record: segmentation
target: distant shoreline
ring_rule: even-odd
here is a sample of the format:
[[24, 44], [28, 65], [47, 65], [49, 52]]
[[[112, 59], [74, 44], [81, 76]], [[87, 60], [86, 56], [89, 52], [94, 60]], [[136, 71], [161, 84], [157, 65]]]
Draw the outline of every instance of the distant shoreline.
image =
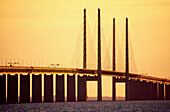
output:
[[[106, 101], [112, 101], [112, 97], [109, 97], [105, 96], [101, 98], [103, 99], [101, 100]], [[87, 101], [97, 101], [97, 97], [87, 97]], [[119, 97], [121, 96], [117, 97], [116, 96], [116, 100], [125, 100], [125, 97]], [[42, 103], [44, 100], [44, 96], [42, 96]], [[56, 98], [56, 97], [55, 95], [53, 98], [54, 102]], [[18, 102], [20, 102], [20, 97], [18, 97]], [[32, 102], [32, 97], [30, 97], [30, 102]], [[67, 97], [65, 97], [65, 101], [67, 101]], [[77, 96], [76, 99], [77, 101]], [[7, 97], [6, 100], [7, 102]]]
[[[97, 100], [97, 97], [87, 97], [87, 100], [89, 101], [93, 100], [91, 101]], [[102, 97], [102, 100], [112, 100], [112, 97]], [[119, 97], [121, 96], [117, 97], [116, 96], [116, 100], [125, 100], [125, 97]]]

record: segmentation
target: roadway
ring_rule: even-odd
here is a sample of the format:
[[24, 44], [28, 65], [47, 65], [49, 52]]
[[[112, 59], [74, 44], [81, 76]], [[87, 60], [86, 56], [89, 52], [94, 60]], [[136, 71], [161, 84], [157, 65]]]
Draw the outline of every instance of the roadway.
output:
[[[52, 67], [29, 67], [23, 66], [25, 67], [21, 66], [0, 66], [0, 74], [22, 74], [27, 73], [38, 74], [36, 73], [41, 74], [41, 73], [48, 74], [74, 74], [79, 75], [77, 74], [84, 75], [93, 75], [97, 76], [97, 70], [93, 69], [89, 69], [73, 68], [68, 68]], [[170, 84], [170, 79], [161, 78], [157, 77], [143, 75], [139, 74], [129, 73], [129, 78], [132, 79], [136, 79], [152, 81], [157, 82], [167, 83]], [[125, 72], [113, 71], [106, 70], [102, 70], [102, 75], [117, 77], [121, 79], [125, 78]]]

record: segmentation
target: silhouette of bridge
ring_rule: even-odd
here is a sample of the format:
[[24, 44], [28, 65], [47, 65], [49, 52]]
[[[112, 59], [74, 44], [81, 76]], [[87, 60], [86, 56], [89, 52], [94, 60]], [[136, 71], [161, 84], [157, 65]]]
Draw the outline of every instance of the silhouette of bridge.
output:
[[[18, 81], [20, 81], [20, 103], [27, 103], [31, 102], [30, 99], [30, 83], [32, 83], [32, 102], [42, 102], [42, 75], [44, 75], [44, 102], [53, 102], [53, 86], [54, 88], [53, 81], [53, 75], [56, 75], [55, 81], [56, 83], [56, 102], [65, 102], [65, 87], [64, 83], [65, 75], [63, 74], [67, 74], [67, 101], [76, 101], [76, 87], [75, 89], [76, 76], [78, 77], [77, 80], [78, 81], [77, 86], [77, 101], [87, 101], [87, 81], [97, 81], [98, 87], [97, 85], [98, 91], [97, 100], [102, 102], [102, 87], [101, 76], [106, 75], [112, 77], [112, 100], [115, 101], [116, 99], [116, 85], [115, 87], [116, 82], [125, 82], [125, 97], [126, 101], [137, 100], [170, 100], [170, 80], [168, 79], [161, 78], [150, 76], [143, 75], [139, 74], [129, 73], [129, 59], [128, 36], [128, 18], [126, 18], [126, 67], [125, 72], [116, 71], [115, 50], [116, 52], [115, 45], [115, 18], [113, 18], [113, 39], [112, 70], [101, 70], [101, 34], [100, 13], [100, 9], [98, 9], [98, 69], [87, 69], [87, 53], [86, 44], [87, 46], [86, 39], [86, 9], [84, 9], [83, 45], [83, 68], [74, 68], [52, 67], [36, 67], [30, 66], [32, 67], [24, 66], [0, 66], [0, 74], [4, 74], [0, 76], [0, 103], [18, 103]], [[38, 73], [40, 75], [34, 75]], [[63, 75], [57, 75], [61, 73]], [[72, 73], [74, 75], [68, 75]], [[32, 82], [30, 79], [32, 76]], [[6, 98], [6, 93], [7, 95], [7, 101]], [[20, 77], [20, 80], [17, 79]], [[14, 74], [16, 75], [9, 75]]]

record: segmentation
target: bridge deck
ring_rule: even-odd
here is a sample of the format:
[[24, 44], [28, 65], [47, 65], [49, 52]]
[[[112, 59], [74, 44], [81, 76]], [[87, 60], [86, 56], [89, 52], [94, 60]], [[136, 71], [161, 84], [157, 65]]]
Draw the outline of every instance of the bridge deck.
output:
[[[97, 77], [97, 70], [91, 69], [87, 69], [71, 68], [67, 68], [51, 67], [30, 67], [14, 66], [0, 66], [0, 74], [13, 73], [17, 74], [18, 73], [50, 73], [67, 74], [75, 74], [92, 75], [96, 75]], [[159, 78], [157, 77], [149, 76], [138, 74], [129, 73], [129, 77], [132, 78], [136, 79], [149, 80], [155, 81], [159, 82], [170, 83], [170, 79]], [[106, 70], [102, 70], [102, 75], [112, 76], [117, 77], [125, 77], [125, 72], [113, 71]]]

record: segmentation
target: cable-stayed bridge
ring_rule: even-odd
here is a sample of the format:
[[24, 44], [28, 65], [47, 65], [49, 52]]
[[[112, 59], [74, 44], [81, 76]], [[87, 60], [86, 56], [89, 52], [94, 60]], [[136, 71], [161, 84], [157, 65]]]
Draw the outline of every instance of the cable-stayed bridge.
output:
[[[101, 26], [100, 13], [100, 9], [98, 9], [98, 20], [97, 33], [98, 37], [97, 48], [98, 53], [97, 56], [97, 69], [89, 69], [87, 66], [87, 43], [86, 26], [87, 28], [86, 21], [86, 9], [84, 9], [84, 14], [83, 37], [83, 67], [78, 68], [60, 67], [46, 67], [24, 66], [13, 66], [11, 63], [10, 66], [0, 66], [0, 74], [2, 74], [0, 77], [0, 103], [18, 103], [18, 89], [19, 89], [20, 98], [19, 103], [34, 102], [42, 102], [42, 75], [44, 78], [44, 102], [53, 102], [54, 93], [54, 89], [53, 80], [56, 83], [55, 87], [56, 101], [61, 102], [65, 101], [65, 88], [64, 84], [65, 74], [67, 74], [67, 101], [76, 101], [76, 88], [77, 90], [77, 101], [87, 101], [87, 81], [97, 81], [98, 94], [97, 97], [98, 101], [102, 101], [102, 85], [101, 76], [106, 75], [112, 77], [112, 100], [115, 101], [116, 99], [116, 91], [115, 93], [116, 88], [115, 83], [118, 82], [125, 82], [126, 87], [125, 88], [125, 94], [126, 94], [125, 98], [127, 101], [132, 100], [170, 100], [170, 79], [166, 79], [147, 75], [143, 75], [136, 73], [129, 73], [129, 49], [128, 18], [126, 18], [126, 37], [125, 42], [126, 40], [125, 48], [126, 46], [125, 53], [125, 72], [121, 72], [116, 70], [116, 44], [115, 39], [116, 41], [115, 34], [115, 18], [113, 18], [113, 36], [112, 41], [113, 39], [112, 50], [112, 70], [102, 70], [102, 64], [101, 60], [102, 58], [101, 51], [102, 53], [101, 44]], [[32, 91], [32, 100], [30, 100], [30, 91]], [[77, 80], [77, 89], [75, 86], [76, 78]], [[20, 90], [18, 87], [18, 82], [20, 82]], [[30, 82], [32, 86], [32, 90], [30, 90]], [[55, 74], [55, 81], [53, 78]], [[9, 75], [13, 73], [15, 75]], [[38, 73], [40, 75], [34, 75]], [[106, 57], [107, 60], [108, 53]], [[64, 75], [57, 75], [62, 74]], [[20, 80], [17, 79], [20, 78]], [[7, 100], [6, 98], [7, 95]]]

